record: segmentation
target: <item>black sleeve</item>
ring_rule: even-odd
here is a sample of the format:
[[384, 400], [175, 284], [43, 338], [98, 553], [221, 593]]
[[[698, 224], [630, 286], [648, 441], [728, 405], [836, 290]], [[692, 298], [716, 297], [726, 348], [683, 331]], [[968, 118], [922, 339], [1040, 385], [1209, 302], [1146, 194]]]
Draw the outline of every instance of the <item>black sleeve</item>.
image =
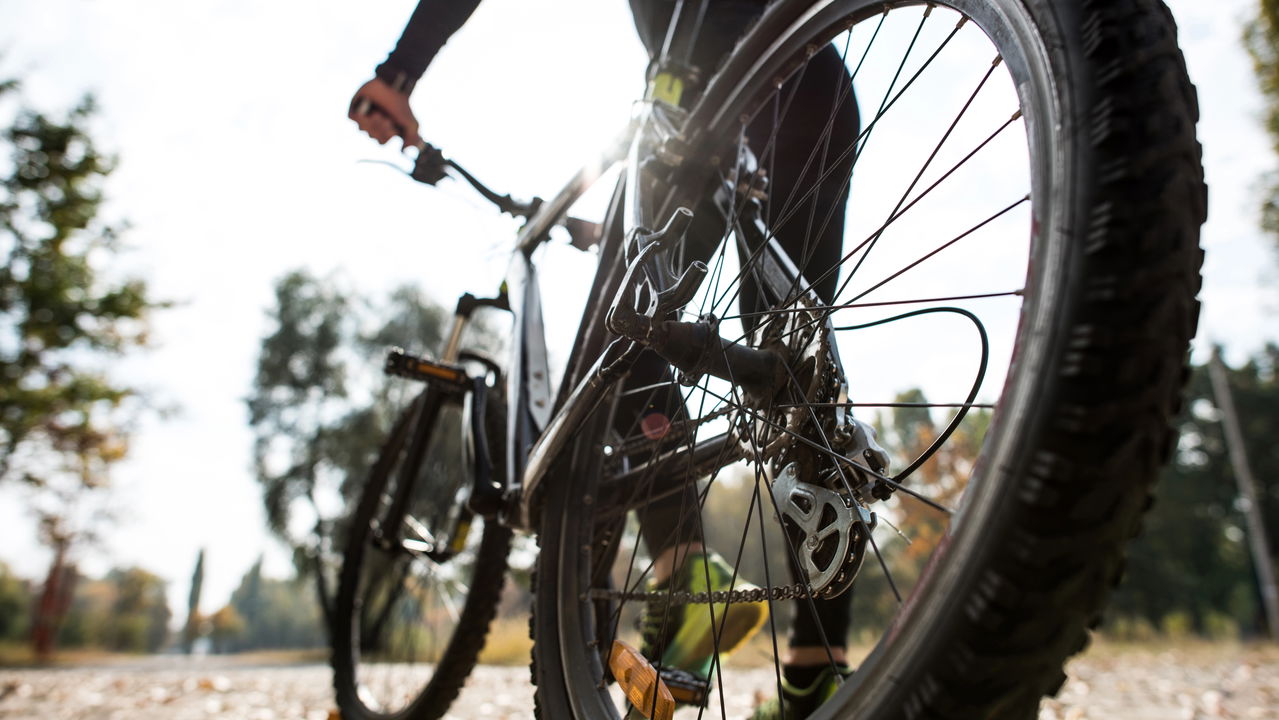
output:
[[466, 22], [481, 0], [420, 0], [396, 46], [385, 61], [376, 68], [376, 75], [396, 87], [402, 87], [407, 91], [411, 90], [445, 42]]

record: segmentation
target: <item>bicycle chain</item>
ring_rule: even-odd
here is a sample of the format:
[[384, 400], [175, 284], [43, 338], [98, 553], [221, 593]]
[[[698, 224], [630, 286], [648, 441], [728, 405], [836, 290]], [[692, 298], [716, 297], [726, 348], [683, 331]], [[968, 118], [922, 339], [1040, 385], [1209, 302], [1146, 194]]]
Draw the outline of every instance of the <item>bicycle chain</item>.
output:
[[[592, 589], [587, 594], [590, 600], [606, 599], [620, 601], [666, 601], [672, 606], [695, 604], [731, 604], [797, 600], [802, 600], [810, 597], [809, 586], [803, 583], [789, 585], [739, 590], [700, 592], [672, 592], [668, 590], [642, 591], [627, 591]], [[739, 408], [727, 406], [698, 419], [687, 419], [673, 423], [666, 438], [631, 440], [614, 449], [619, 456], [631, 455], [639, 451], [644, 451], [651, 447], [660, 452], [662, 444], [669, 443], [669, 433], [677, 430], [682, 431], [689, 425], [695, 427], [731, 413]]]
[[[614, 448], [615, 456], [632, 456], [638, 453], [646, 452], [651, 448], [659, 453], [664, 445], [670, 445], [670, 436], [677, 432], [684, 433], [690, 428], [695, 428], [732, 412], [737, 409], [730, 406], [713, 412], [701, 418], [680, 420], [673, 422], [663, 437], [652, 439], [644, 438], [630, 440]], [[671, 449], [683, 446], [682, 441], [680, 445], [674, 445]]]
[[590, 600], [605, 599], [624, 601], [668, 601], [671, 606], [694, 604], [725, 604], [756, 603], [770, 601], [802, 600], [809, 596], [807, 586], [801, 582], [792, 585], [753, 589], [703, 592], [672, 592], [664, 590], [646, 591], [625, 591], [593, 589], [588, 593]]

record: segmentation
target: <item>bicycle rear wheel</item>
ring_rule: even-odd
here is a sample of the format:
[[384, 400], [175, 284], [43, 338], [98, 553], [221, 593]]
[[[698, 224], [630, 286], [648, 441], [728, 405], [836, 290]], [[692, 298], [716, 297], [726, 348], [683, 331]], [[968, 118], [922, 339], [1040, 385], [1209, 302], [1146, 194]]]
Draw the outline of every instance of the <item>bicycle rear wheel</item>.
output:
[[[430, 720], [443, 717], [473, 668], [500, 600], [511, 539], [511, 530], [468, 513], [460, 504], [470, 481], [464, 446], [464, 400], [428, 388], [401, 414], [370, 473], [352, 521], [335, 603], [332, 662], [337, 702], [344, 718], [375, 720]], [[406, 499], [405, 521], [392, 528], [387, 521], [398, 498]], [[414, 460], [414, 445], [420, 442], [422, 455]]]
[[[625, 515], [695, 483], [698, 501], [687, 513], [688, 540], [717, 548], [736, 570], [724, 600], [767, 602], [772, 620], [732, 661], [717, 657], [705, 686], [713, 715], [748, 715], [760, 686], [782, 692], [787, 618], [807, 607], [827, 631], [820, 644], [829, 660], [845, 650], [857, 670], [811, 717], [1026, 718], [1061, 683], [1064, 659], [1083, 648], [1122, 569], [1123, 544], [1138, 528], [1154, 477], [1176, 442], [1168, 423], [1178, 408], [1189, 340], [1194, 335], [1206, 200], [1194, 127], [1198, 112], [1167, 8], [1155, 0], [946, 0], [942, 2], [776, 2], [733, 52], [692, 109], [683, 135], [691, 148], [663, 214], [684, 205], [703, 217], [721, 207], [731, 221], [709, 275], [685, 317], [715, 317], [721, 337], [781, 355], [785, 377], [777, 391], [753, 397], [729, 379], [687, 377], [672, 417], [619, 422], [604, 407], [576, 449], [566, 480], [547, 488], [535, 606], [535, 672], [543, 717], [614, 717], [628, 708], [612, 681], [607, 655], [615, 639], [641, 644], [632, 625], [643, 603], [665, 597], [666, 608], [699, 602], [678, 588], [647, 591], [654, 569], [651, 549]], [[789, 187], [764, 191], [763, 178], [778, 176], [777, 131], [791, 112], [819, 113], [818, 132], [798, 157]], [[831, 52], [840, 61], [822, 109], [794, 102]], [[835, 630], [807, 598], [845, 598], [852, 592], [852, 624]], [[837, 262], [820, 261], [816, 238], [835, 223], [843, 230]], [[851, 138], [837, 130], [854, 86], [862, 117]], [[873, 420], [892, 461], [882, 470], [863, 432]], [[737, 160], [749, 148], [766, 172], [743, 174]], [[690, 169], [705, 161], [716, 168], [709, 179]], [[764, 589], [734, 594], [746, 579]], [[655, 394], [648, 407], [673, 407]]]

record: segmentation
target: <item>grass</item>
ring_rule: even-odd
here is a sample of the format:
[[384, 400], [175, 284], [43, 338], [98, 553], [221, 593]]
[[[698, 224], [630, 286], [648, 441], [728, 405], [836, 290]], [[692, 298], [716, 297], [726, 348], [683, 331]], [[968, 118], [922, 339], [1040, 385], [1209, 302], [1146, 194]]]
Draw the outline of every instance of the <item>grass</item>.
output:
[[1098, 659], [1121, 658], [1128, 655], [1147, 654], [1176, 653], [1180, 656], [1207, 661], [1224, 658], [1239, 657], [1246, 653], [1257, 660], [1269, 663], [1279, 663], [1279, 646], [1262, 640], [1249, 641], [1233, 640], [1216, 640], [1193, 636], [1179, 637], [1157, 636], [1153, 638], [1140, 640], [1115, 639], [1102, 634], [1094, 636], [1092, 643], [1082, 654]]
[[[0, 668], [26, 668], [43, 667], [47, 668], [85, 666], [106, 666], [133, 662], [156, 655], [120, 653], [97, 649], [79, 649], [59, 650], [49, 660], [38, 662], [29, 644], [17, 643], [0, 643]], [[210, 660], [233, 665], [282, 665], [327, 663], [329, 654], [328, 648], [264, 650], [222, 655], [201, 656], [197, 659]], [[174, 658], [187, 658], [180, 655], [173, 655]]]
[[118, 663], [133, 660], [142, 656], [133, 654], [115, 653], [98, 649], [73, 649], [56, 651], [52, 657], [45, 661], [38, 661], [29, 643], [18, 643], [6, 642], [0, 644], [0, 667], [12, 668], [19, 667], [53, 667]]
[[529, 636], [527, 618], [499, 618], [492, 623], [483, 649], [480, 654], [478, 663], [488, 665], [517, 666], [529, 664], [532, 642]]

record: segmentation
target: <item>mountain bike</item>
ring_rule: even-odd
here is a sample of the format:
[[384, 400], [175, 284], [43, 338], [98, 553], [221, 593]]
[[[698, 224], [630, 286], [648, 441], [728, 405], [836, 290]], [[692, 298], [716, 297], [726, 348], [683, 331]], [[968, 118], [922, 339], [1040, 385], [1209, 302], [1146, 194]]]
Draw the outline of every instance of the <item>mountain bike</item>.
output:
[[[781, 693], [786, 614], [852, 593], [854, 638], [824, 638], [827, 652], [845, 644], [855, 669], [812, 718], [1027, 718], [1064, 680], [1064, 660], [1083, 649], [1122, 570], [1124, 543], [1138, 532], [1155, 477], [1176, 443], [1169, 419], [1178, 411], [1195, 324], [1206, 194], [1195, 131], [1197, 108], [1170, 14], [1159, 0], [780, 0], [771, 4], [716, 68], [689, 67], [706, 2], [676, 1], [662, 54], [650, 69], [648, 91], [618, 143], [549, 200], [521, 204], [495, 193], [429, 145], [420, 152], [413, 176], [428, 183], [456, 174], [507, 211], [524, 216], [506, 282], [492, 299], [462, 298], [446, 350], [436, 359], [391, 353], [389, 370], [425, 382], [371, 472], [344, 563], [337, 603], [333, 660], [339, 705], [347, 717], [440, 717], [469, 673], [498, 600], [512, 529], [538, 540], [531, 629], [538, 715], [545, 718], [653, 717], [750, 714], [754, 691]], [[716, 654], [709, 674], [691, 675], [634, 653], [640, 607], [700, 606], [713, 614], [744, 601], [768, 605], [766, 630], [729, 659]], [[600, 262], [559, 388], [550, 382], [536, 262], [559, 227]], [[699, 593], [650, 584], [654, 562], [632, 516], [680, 496], [680, 522], [736, 569], [729, 589]], [[841, 64], [813, 146], [779, 158], [776, 132], [797, 94], [833, 51]], [[479, 307], [511, 313], [513, 348], [506, 362], [463, 351], [462, 333]], [[618, 177], [599, 222], [577, 217], [574, 203], [611, 168]], [[778, 239], [822, 233], [835, 222], [844, 230], [835, 262], [817, 262], [814, 247]], [[861, 116], [850, 137], [836, 116], [852, 102]], [[797, 169], [784, 192], [769, 185], [786, 163]]]

